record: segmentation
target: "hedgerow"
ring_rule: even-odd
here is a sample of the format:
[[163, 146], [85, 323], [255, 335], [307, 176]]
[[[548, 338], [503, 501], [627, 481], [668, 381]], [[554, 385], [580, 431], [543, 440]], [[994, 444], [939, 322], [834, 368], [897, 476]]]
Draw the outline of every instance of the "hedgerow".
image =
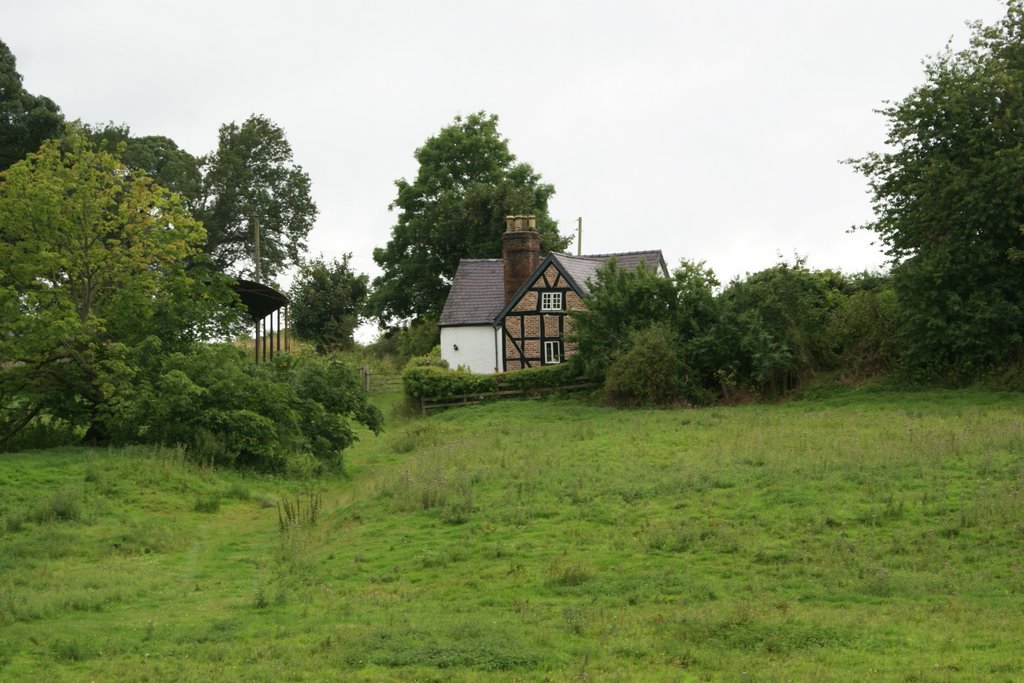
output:
[[498, 390], [498, 380], [496, 375], [482, 375], [463, 370], [451, 370], [433, 365], [412, 365], [403, 372], [403, 382], [406, 396], [418, 400], [442, 399], [467, 394], [494, 392]]

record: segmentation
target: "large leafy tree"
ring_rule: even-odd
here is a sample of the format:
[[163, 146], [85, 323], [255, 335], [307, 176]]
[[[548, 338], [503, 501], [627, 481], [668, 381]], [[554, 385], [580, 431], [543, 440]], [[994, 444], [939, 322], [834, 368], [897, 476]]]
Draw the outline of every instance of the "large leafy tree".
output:
[[90, 427], [92, 435], [102, 438], [127, 396], [140, 359], [137, 351], [147, 338], [159, 337], [168, 352], [230, 329], [233, 296], [225, 283], [202, 270], [198, 273], [185, 270], [185, 259], [197, 257], [206, 235], [201, 225], [188, 214], [177, 195], [160, 187], [142, 172], [131, 172], [110, 153], [94, 151], [81, 134], [72, 129], [62, 142], [51, 140], [0, 175], [0, 310], [4, 321], [0, 351], [0, 445], [39, 413]]
[[458, 263], [461, 258], [491, 258], [501, 256], [501, 235], [505, 227], [505, 216], [512, 214], [535, 214], [543, 251], [564, 250], [570, 241], [558, 235], [557, 224], [548, 214], [548, 203], [555, 187], [541, 181], [541, 177], [529, 164], [518, 162], [498, 130], [498, 116], [479, 111], [464, 118], [460, 116], [414, 152], [420, 168], [413, 182], [401, 178], [395, 182], [398, 192], [390, 208], [399, 214], [386, 247], [374, 249], [374, 260], [385, 272], [374, 281], [372, 305], [384, 323], [440, 313]]
[[5, 169], [39, 148], [44, 140], [59, 137], [62, 131], [63, 117], [58, 106], [48, 98], [31, 94], [24, 90], [21, 75], [17, 72], [15, 56], [4, 42], [0, 40], [0, 170]]
[[955, 52], [948, 48], [926, 64], [926, 81], [903, 99], [881, 110], [888, 121], [887, 151], [870, 154], [852, 162], [868, 179], [877, 218], [866, 226], [879, 234], [894, 265], [893, 284], [900, 303], [905, 360], [910, 368], [935, 376], [968, 379], [1021, 353], [1024, 327], [1024, 268], [1010, 261], [1009, 254], [1024, 246], [1021, 228], [1024, 223], [1024, 8], [1019, 0], [1009, 1], [1006, 16], [994, 26], [974, 25], [970, 48]]
[[334, 259], [330, 261], [320, 258], [304, 261], [300, 266], [291, 290], [291, 320], [300, 338], [313, 342], [320, 353], [353, 346], [353, 332], [359, 324], [368, 293], [368, 275], [355, 273], [350, 266], [351, 254], [345, 254], [341, 260]]
[[306, 247], [306, 238], [315, 221], [317, 209], [310, 195], [310, 178], [301, 167], [293, 163], [293, 152], [282, 128], [266, 117], [253, 115], [241, 124], [229, 123], [220, 127], [218, 147], [204, 161], [203, 198], [193, 211], [203, 222], [207, 231], [206, 250], [221, 269], [240, 275], [253, 273], [253, 244], [254, 222], [258, 222], [260, 234], [260, 267], [263, 278], [272, 277], [290, 265], [297, 264]]
[[144, 171], [161, 187], [179, 193], [190, 210], [198, 208], [202, 193], [201, 159], [181, 148], [170, 138], [163, 136], [132, 136], [129, 126], [110, 123], [105, 125], [86, 128], [88, 136], [98, 149], [116, 154], [130, 170]]

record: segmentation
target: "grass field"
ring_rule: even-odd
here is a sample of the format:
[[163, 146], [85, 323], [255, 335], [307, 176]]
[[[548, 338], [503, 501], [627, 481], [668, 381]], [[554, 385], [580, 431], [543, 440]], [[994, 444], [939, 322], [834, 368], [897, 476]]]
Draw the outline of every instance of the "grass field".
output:
[[613, 411], [573, 400], [512, 401], [454, 410], [425, 419], [392, 419], [384, 436], [368, 436], [347, 454], [348, 476], [307, 482], [211, 470], [188, 463], [175, 451], [70, 449], [0, 455], [0, 680], [796, 680], [961, 681], [1024, 680], [1024, 396], [1011, 394], [939, 392], [912, 394], [851, 392], [812, 402], [676, 411]]

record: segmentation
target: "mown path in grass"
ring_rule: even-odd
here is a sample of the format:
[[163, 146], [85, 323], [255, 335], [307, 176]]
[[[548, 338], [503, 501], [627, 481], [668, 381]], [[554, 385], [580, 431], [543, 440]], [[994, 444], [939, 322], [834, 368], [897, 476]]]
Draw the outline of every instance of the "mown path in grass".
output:
[[[1013, 680], [1024, 677], [1024, 513], [1024, 403], [1020, 396], [961, 392], [852, 395], [814, 402], [683, 411], [614, 411], [571, 400], [513, 401], [450, 411], [427, 419], [391, 420], [385, 436], [365, 439], [347, 454], [349, 476], [308, 483], [198, 469], [165, 453], [76, 450], [0, 456], [0, 679], [298, 680]], [[278, 528], [278, 500], [309, 502], [312, 487], [324, 501], [317, 523]]]

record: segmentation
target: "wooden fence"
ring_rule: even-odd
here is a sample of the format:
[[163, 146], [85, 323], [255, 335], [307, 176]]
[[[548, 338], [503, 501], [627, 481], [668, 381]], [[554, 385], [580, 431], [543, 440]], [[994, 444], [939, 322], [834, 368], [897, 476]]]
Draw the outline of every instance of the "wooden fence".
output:
[[402, 388], [402, 379], [400, 374], [388, 373], [377, 373], [371, 372], [368, 365], [363, 365], [360, 369], [360, 376], [363, 388], [367, 391], [376, 390], [392, 390]]
[[508, 388], [508, 385], [499, 385], [498, 391], [455, 395], [437, 399], [421, 399], [421, 414], [425, 416], [432, 411], [445, 409], [451, 407], [480, 403], [487, 400], [512, 397], [525, 397], [536, 398], [549, 393], [575, 391], [598, 387], [597, 383], [588, 382], [554, 387], [523, 389], [516, 389]]

